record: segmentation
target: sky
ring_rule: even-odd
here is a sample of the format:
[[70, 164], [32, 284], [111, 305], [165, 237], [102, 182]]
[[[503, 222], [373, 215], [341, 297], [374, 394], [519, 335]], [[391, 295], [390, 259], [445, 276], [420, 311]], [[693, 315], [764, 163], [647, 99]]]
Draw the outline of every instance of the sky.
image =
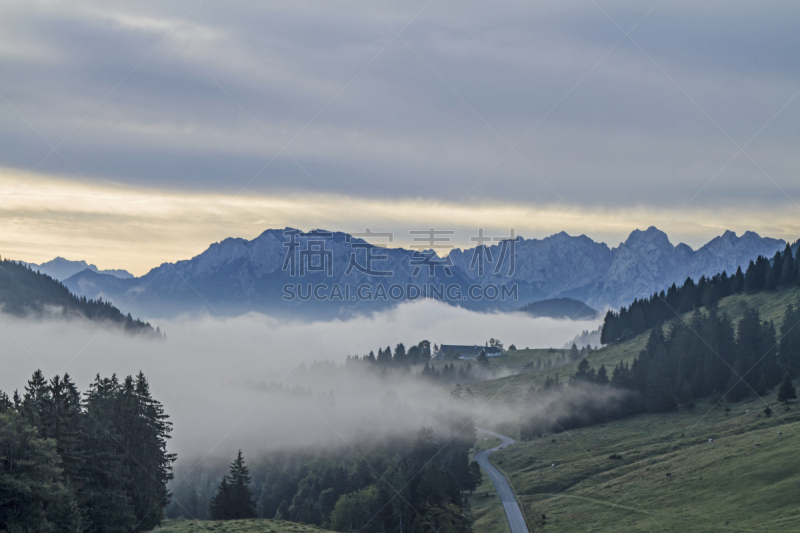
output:
[[466, 240], [479, 227], [539, 238], [564, 230], [616, 245], [634, 229], [653, 225], [696, 248], [727, 229], [792, 240], [800, 237], [800, 154], [797, 150], [800, 112], [800, 40], [796, 39], [797, 3], [650, 1], [483, 2], [428, 0], [395, 3], [361, 0], [348, 2], [88, 1], [8, 1], [0, 7], [0, 255], [38, 263], [59, 255], [141, 275], [160, 263], [193, 257], [214, 242], [230, 236], [253, 238], [268, 228], [394, 231], [398, 235], [429, 227], [453, 229]]

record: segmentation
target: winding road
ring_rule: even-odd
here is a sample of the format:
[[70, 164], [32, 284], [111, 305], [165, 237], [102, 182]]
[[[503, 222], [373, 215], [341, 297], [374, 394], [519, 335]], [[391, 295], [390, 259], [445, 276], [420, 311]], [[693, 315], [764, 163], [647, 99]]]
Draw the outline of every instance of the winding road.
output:
[[489, 460], [489, 456], [496, 451], [502, 449], [515, 443], [513, 439], [496, 433], [477, 428], [480, 431], [496, 437], [503, 441], [499, 446], [480, 452], [475, 455], [475, 459], [483, 470], [488, 474], [496, 489], [505, 510], [512, 533], [529, 533], [522, 513], [511, 486], [505, 477]]

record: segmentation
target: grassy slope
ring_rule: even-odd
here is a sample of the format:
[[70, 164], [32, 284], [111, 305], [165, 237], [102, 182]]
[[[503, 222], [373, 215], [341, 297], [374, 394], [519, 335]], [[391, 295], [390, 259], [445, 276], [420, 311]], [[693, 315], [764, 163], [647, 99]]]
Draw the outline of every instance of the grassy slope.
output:
[[569, 350], [557, 349], [552, 348], [550, 349], [524, 349], [506, 352], [502, 356], [492, 357], [489, 361], [490, 365], [495, 365], [511, 369], [520, 369], [530, 362], [536, 363], [538, 361], [546, 362], [549, 359], [555, 360], [560, 354], [569, 352]]
[[[521, 398], [530, 386], [541, 387], [547, 376], [554, 376], [558, 373], [562, 381], [574, 374], [578, 363], [574, 362], [564, 366], [543, 371], [522, 374], [469, 385], [472, 391], [479, 399], [510, 402], [516, 401]], [[773, 320], [778, 329], [785, 309], [789, 303], [797, 304], [800, 299], [800, 288], [791, 288], [773, 292], [764, 292], [753, 295], [735, 295], [721, 300], [719, 304], [719, 313], [725, 312], [734, 320], [741, 318], [745, 305], [759, 310], [763, 320]], [[610, 375], [612, 368], [622, 360], [630, 363], [645, 346], [649, 331], [627, 341], [607, 346], [595, 352], [589, 358], [589, 362], [595, 367], [605, 364]], [[525, 366], [526, 358], [537, 357], [548, 350], [520, 350], [514, 365]], [[498, 363], [507, 357], [496, 358]], [[527, 352], [538, 352], [528, 356]], [[683, 316], [690, 317], [690, 313]]]
[[[547, 515], [546, 531], [662, 531], [715, 531], [722, 530], [777, 531], [800, 531], [800, 494], [796, 489], [800, 480], [800, 463], [797, 459], [800, 435], [800, 407], [794, 406], [786, 413], [771, 396], [734, 404], [727, 417], [722, 404], [713, 410], [708, 402], [701, 403], [691, 412], [681, 412], [664, 415], [642, 415], [598, 426], [519, 443], [492, 456], [493, 462], [507, 474], [519, 497], [523, 511], [535, 530], [542, 526], [541, 515]], [[772, 418], [758, 417], [764, 407], [767, 400], [775, 413]], [[619, 454], [623, 459], [610, 459], [610, 454]]]
[[[534, 362], [538, 359], [545, 361], [549, 358], [555, 359], [560, 353], [569, 351], [570, 350], [554, 349], [525, 349], [508, 352], [504, 352], [502, 356], [492, 357], [488, 359], [490, 367], [495, 369], [506, 368], [512, 370], [518, 370], [525, 366], [528, 362]], [[428, 364], [440, 370], [445, 364], [448, 365], [452, 363], [457, 370], [470, 364], [473, 368], [479, 363], [474, 359], [467, 360], [431, 360]], [[421, 371], [424, 365], [423, 363], [410, 367], [415, 371]]]
[[167, 521], [162, 527], [155, 529], [153, 533], [252, 533], [325, 533], [325, 531], [314, 526], [277, 520], [261, 519], [251, 520], [211, 521], [177, 520]]

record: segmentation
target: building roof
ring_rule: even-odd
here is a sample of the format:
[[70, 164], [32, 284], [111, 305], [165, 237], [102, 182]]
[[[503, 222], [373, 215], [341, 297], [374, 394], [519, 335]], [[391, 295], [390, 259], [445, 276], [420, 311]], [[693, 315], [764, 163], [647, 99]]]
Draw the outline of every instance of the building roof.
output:
[[462, 355], [479, 355], [482, 350], [487, 354], [503, 353], [499, 348], [476, 345], [448, 345], [442, 344], [440, 347], [440, 351], [444, 353], [454, 354], [458, 353]]

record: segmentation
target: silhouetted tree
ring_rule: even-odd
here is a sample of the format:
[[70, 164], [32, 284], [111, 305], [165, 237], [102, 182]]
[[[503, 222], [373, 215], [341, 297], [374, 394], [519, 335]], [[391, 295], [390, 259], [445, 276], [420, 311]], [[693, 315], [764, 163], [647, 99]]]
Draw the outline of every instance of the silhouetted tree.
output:
[[794, 386], [788, 373], [785, 375], [778, 391], [777, 399], [781, 402], [786, 403], [790, 400], [797, 398], [796, 390]]
[[250, 486], [251, 480], [248, 468], [245, 464], [241, 450], [239, 450], [237, 457], [230, 465], [229, 476], [223, 476], [216, 494], [209, 504], [209, 515], [212, 520], [227, 520], [257, 518], [256, 505]]

